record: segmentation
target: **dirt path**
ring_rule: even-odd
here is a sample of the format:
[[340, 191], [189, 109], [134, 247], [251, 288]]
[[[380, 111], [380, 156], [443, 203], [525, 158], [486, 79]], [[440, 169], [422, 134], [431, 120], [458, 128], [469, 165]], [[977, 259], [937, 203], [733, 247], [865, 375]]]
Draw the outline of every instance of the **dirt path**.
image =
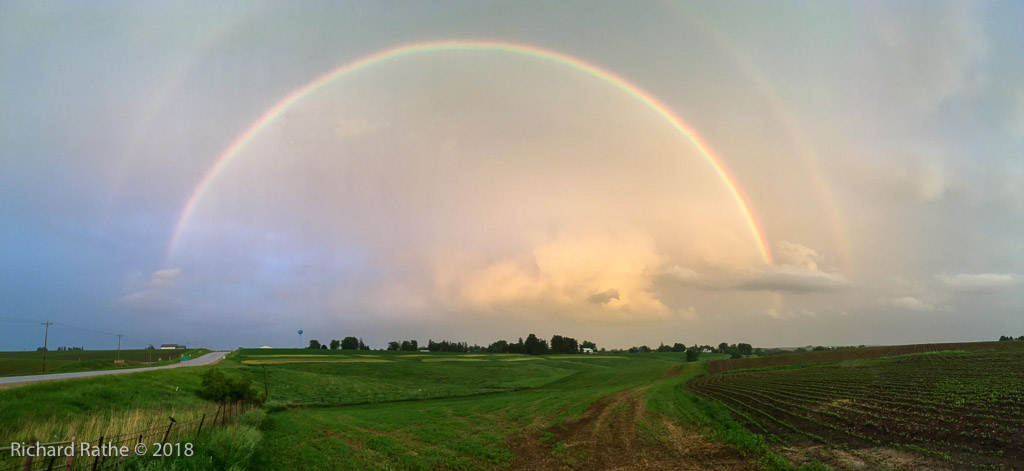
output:
[[509, 444], [517, 458], [511, 469], [581, 470], [758, 470], [755, 464], [722, 445], [705, 440], [699, 433], [685, 429], [664, 419], [658, 419], [652, 428], [658, 432], [644, 434], [637, 421], [646, 416], [643, 398], [643, 389], [615, 393], [594, 402], [578, 419], [537, 432], [526, 433], [513, 438]]

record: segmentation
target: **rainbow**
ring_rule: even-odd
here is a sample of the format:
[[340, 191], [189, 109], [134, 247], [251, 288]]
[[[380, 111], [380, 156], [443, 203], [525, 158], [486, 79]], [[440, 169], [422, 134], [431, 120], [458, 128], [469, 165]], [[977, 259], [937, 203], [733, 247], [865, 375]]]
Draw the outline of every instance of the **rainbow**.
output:
[[526, 56], [553, 62], [579, 71], [606, 82], [635, 98], [660, 116], [693, 144], [722, 180], [741, 210], [765, 264], [773, 264], [771, 251], [765, 240], [763, 228], [752, 209], [748, 199], [722, 161], [699, 135], [669, 108], [646, 91], [611, 72], [572, 56], [528, 45], [493, 41], [465, 40], [449, 40], [401, 45], [369, 55], [333, 69], [289, 93], [269, 108], [230, 143], [207, 171], [192, 191], [176, 222], [166, 255], [167, 263], [173, 255], [191, 215], [205, 192], [216, 178], [248, 144], [252, 139], [290, 107], [329, 83], [354, 72], [388, 61], [412, 55], [440, 51], [453, 51], [464, 50], [501, 52]]

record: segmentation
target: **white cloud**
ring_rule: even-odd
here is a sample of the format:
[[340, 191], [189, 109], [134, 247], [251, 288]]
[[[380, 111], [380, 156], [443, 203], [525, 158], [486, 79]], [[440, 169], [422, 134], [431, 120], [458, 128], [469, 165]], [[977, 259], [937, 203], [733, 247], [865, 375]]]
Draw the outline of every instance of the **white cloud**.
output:
[[121, 306], [136, 310], [153, 311], [165, 310], [183, 304], [180, 300], [171, 295], [168, 291], [175, 286], [175, 282], [181, 271], [179, 268], [154, 271], [150, 276], [149, 282], [142, 286], [141, 274], [137, 272], [130, 273], [125, 289], [132, 293], [114, 299], [115, 303]]
[[170, 287], [174, 286], [176, 278], [180, 273], [180, 268], [175, 268], [173, 269], [158, 270], [152, 274], [149, 282], [149, 286], [154, 287]]
[[919, 311], [924, 312], [933, 311], [937, 308], [932, 304], [923, 301], [917, 298], [910, 296], [902, 296], [898, 297], [884, 298], [882, 301], [892, 306], [907, 310]]
[[979, 293], [990, 292], [1014, 288], [1020, 286], [1024, 283], [1024, 277], [1017, 274], [1004, 274], [983, 273], [977, 274], [937, 275], [935, 277], [940, 283], [951, 291], [965, 293]]
[[801, 316], [811, 318], [817, 317], [817, 313], [813, 311], [805, 309], [801, 309], [797, 311], [791, 310], [784, 310], [774, 307], [766, 309], [765, 314], [773, 318], [782, 320], [787, 319], [792, 319]]
[[843, 275], [808, 269], [790, 265], [767, 266], [757, 271], [751, 272], [736, 282], [733, 287], [737, 289], [748, 290], [782, 291], [801, 292], [833, 291], [847, 288], [852, 285]]
[[785, 241], [779, 241], [776, 245], [776, 250], [775, 254], [777, 262], [783, 265], [790, 265], [814, 271], [818, 269], [817, 263], [821, 258], [815, 250], [797, 243]]

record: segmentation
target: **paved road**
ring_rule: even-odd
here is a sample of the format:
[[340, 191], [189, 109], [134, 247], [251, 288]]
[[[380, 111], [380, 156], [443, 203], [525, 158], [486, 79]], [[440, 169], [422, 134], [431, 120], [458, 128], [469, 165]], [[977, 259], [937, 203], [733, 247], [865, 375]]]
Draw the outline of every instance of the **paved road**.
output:
[[0, 377], [0, 385], [19, 383], [25, 383], [70, 378], [75, 378], [97, 376], [116, 374], [123, 374], [164, 369], [206, 365], [214, 363], [224, 357], [228, 352], [212, 352], [200, 357], [190, 360], [162, 366], [109, 370], [87, 371], [80, 372], [47, 374], [22, 376]]

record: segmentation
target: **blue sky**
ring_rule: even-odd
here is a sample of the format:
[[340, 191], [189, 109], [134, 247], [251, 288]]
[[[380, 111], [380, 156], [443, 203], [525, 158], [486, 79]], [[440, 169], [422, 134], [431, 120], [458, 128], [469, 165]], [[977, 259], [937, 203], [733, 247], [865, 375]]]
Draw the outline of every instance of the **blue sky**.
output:
[[[759, 345], [866, 344], [992, 339], [1024, 331], [1024, 64], [1024, 6], [1011, 2], [305, 2], [49, 3], [7, 2], [0, 5], [0, 291], [0, 350], [38, 347], [44, 320], [54, 320], [57, 343], [112, 349], [120, 332], [139, 345], [202, 340], [220, 346], [292, 345], [297, 328], [322, 341], [356, 334], [377, 348], [396, 338], [447, 339], [480, 343], [534, 334], [584, 337], [606, 347], [744, 341]], [[440, 39], [505, 42], [555, 51], [608, 71], [643, 89], [697, 132], [735, 177], [760, 222], [775, 261], [765, 265], [729, 190], [693, 145], [641, 102], [604, 81], [552, 61], [496, 51], [434, 51], [391, 60], [331, 82], [292, 106], [254, 138], [208, 186], [170, 256], [167, 249], [189, 196], [231, 142], [282, 97], [332, 69], [389, 48]]]

